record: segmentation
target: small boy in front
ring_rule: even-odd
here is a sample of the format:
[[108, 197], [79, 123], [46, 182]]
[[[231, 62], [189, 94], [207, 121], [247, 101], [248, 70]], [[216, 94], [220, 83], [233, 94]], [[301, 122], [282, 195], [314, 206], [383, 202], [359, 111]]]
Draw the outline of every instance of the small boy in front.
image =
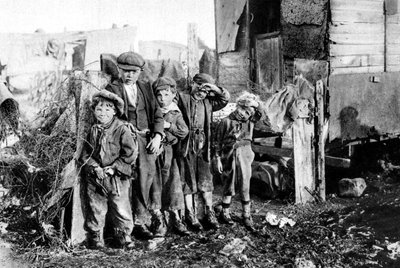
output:
[[92, 107], [96, 121], [97, 121], [91, 128], [80, 159], [84, 166], [82, 175], [83, 179], [86, 184], [88, 204], [85, 219], [84, 227], [87, 232], [88, 244], [88, 248], [95, 249], [105, 247], [101, 235], [105, 225], [107, 211], [111, 217], [113, 225], [116, 247], [121, 247], [132, 248], [134, 245], [131, 239], [131, 235], [133, 227], [133, 222], [131, 206], [129, 196], [132, 172], [132, 166], [136, 159], [137, 155], [137, 145], [136, 140], [127, 124], [119, 119], [124, 110], [124, 103], [122, 99], [115, 94], [105, 90], [103, 90], [94, 94], [92, 100]]
[[[160, 176], [154, 180], [152, 189], [153, 209], [166, 209], [171, 213], [172, 219], [172, 227], [175, 232], [181, 235], [188, 235], [189, 233], [186, 227], [181, 220], [180, 211], [184, 211], [184, 200], [180, 175], [176, 158], [176, 147], [181, 139], [185, 138], [189, 132], [188, 128], [184, 120], [181, 112], [174, 100], [177, 93], [176, 83], [171, 77], [159, 77], [152, 85], [154, 94], [163, 114], [164, 124], [164, 132], [165, 136], [162, 142], [163, 148], [162, 153], [158, 156], [157, 163], [158, 172]], [[165, 233], [165, 227], [154, 230], [155, 236], [163, 236]]]
[[222, 212], [220, 216], [220, 221], [226, 224], [233, 225], [233, 221], [230, 215], [230, 207], [232, 196], [235, 195], [235, 190], [240, 192], [243, 211], [243, 222], [247, 229], [254, 231], [254, 226], [250, 212], [250, 196], [249, 192], [250, 188], [251, 168], [251, 164], [254, 158], [254, 153], [251, 147], [252, 138], [253, 134], [254, 122], [260, 118], [260, 112], [258, 111], [259, 99], [255, 94], [245, 93], [237, 99], [237, 109], [227, 117], [221, 120], [215, 131], [215, 151], [217, 162], [217, 166], [218, 172], [222, 174], [223, 187]]

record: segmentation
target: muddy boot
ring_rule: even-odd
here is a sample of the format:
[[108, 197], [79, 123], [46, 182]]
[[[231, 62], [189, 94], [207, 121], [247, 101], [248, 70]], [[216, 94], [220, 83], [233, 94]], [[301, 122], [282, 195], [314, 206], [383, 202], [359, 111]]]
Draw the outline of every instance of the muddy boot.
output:
[[130, 236], [123, 231], [118, 229], [114, 231], [115, 235], [115, 242], [113, 245], [113, 247], [118, 248], [123, 248], [130, 249], [134, 248], [135, 245]]
[[133, 233], [137, 239], [141, 239], [148, 240], [153, 238], [153, 234], [150, 232], [145, 224], [137, 224], [134, 226]]
[[210, 229], [219, 229], [219, 224], [216, 218], [215, 213], [212, 209], [211, 207], [206, 207], [205, 220], [205, 222]]
[[90, 249], [99, 249], [104, 248], [104, 245], [102, 241], [100, 236], [100, 232], [90, 232], [92, 233], [88, 233], [87, 248]]
[[222, 204], [223, 208], [222, 211], [219, 217], [220, 222], [224, 224], [233, 225], [234, 223], [232, 219], [230, 214], [230, 210], [229, 208], [230, 204], [224, 204], [224, 203]]
[[253, 232], [255, 231], [254, 224], [254, 223], [251, 216], [250, 211], [251, 211], [250, 206], [250, 200], [248, 201], [242, 201], [243, 215], [243, 223], [246, 228], [250, 231]]
[[177, 213], [172, 212], [172, 227], [174, 231], [178, 234], [182, 236], [186, 236], [191, 234], [190, 233], [185, 226]]
[[164, 218], [162, 213], [160, 212], [162, 211], [155, 211], [152, 216], [151, 225], [150, 229], [153, 233], [155, 238], [156, 237], [164, 237], [167, 231], [166, 226], [164, 222]]
[[185, 218], [186, 222], [187, 223], [189, 228], [193, 229], [194, 231], [198, 232], [203, 230], [203, 226], [201, 225], [193, 211], [190, 211], [186, 210], [186, 214]]

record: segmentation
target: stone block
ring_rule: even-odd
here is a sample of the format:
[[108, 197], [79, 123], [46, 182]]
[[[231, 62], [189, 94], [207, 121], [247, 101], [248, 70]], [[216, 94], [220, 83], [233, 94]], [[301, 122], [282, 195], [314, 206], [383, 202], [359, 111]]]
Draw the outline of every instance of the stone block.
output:
[[360, 197], [363, 193], [367, 186], [365, 180], [362, 178], [353, 178], [355, 179], [344, 178], [339, 181], [339, 196], [344, 197]]

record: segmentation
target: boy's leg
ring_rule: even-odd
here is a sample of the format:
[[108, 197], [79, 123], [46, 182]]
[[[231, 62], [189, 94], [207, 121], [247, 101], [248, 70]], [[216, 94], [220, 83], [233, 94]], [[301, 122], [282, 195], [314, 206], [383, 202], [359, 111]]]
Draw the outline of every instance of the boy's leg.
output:
[[250, 189], [251, 169], [251, 165], [247, 165], [254, 160], [254, 153], [250, 146], [244, 146], [237, 149], [238, 153], [237, 157], [239, 161], [238, 164], [238, 175], [242, 204], [243, 214], [243, 218], [244, 224], [249, 230], [254, 231], [254, 224], [252, 220], [251, 213]]
[[235, 195], [235, 186], [236, 166], [236, 157], [235, 159], [236, 150], [233, 150], [229, 155], [225, 155], [221, 158], [223, 165], [223, 172], [222, 176], [223, 188], [222, 211], [220, 215], [220, 221], [226, 224], [233, 225], [234, 223], [230, 215], [230, 208], [232, 196]]
[[88, 201], [87, 209], [85, 215], [85, 219], [84, 228], [87, 232], [88, 244], [88, 248], [94, 249], [103, 247], [104, 245], [102, 235], [105, 224], [105, 218], [107, 211], [107, 197], [97, 192], [96, 186], [89, 182], [87, 184], [87, 203]]
[[202, 231], [203, 229], [202, 225], [201, 225], [196, 216], [194, 210], [194, 198], [192, 194], [188, 194], [184, 196], [186, 210], [185, 208], [185, 217], [187, 222], [191, 228], [195, 231]]
[[151, 207], [150, 212], [151, 216], [151, 224], [150, 229], [156, 237], [161, 237], [165, 235], [166, 231], [166, 227], [161, 209], [162, 205], [161, 198], [163, 187], [162, 177], [163, 173], [163, 169], [165, 158], [165, 149], [162, 154], [157, 158], [156, 162], [156, 166], [157, 170], [150, 190], [151, 200]]
[[[119, 244], [119, 246], [124, 247], [133, 248], [134, 245], [131, 238], [131, 234], [133, 229], [133, 222], [132, 211], [129, 197], [129, 193], [131, 184], [131, 179], [121, 179], [117, 178], [113, 180], [113, 184], [117, 183], [119, 186], [113, 185], [114, 189], [109, 199], [110, 209], [110, 216], [112, 217], [112, 221], [114, 225], [115, 231]], [[119, 194], [116, 192], [117, 186]]]
[[138, 155], [137, 166], [137, 170], [138, 178], [136, 178], [133, 189], [134, 211], [135, 218], [134, 227], [134, 233], [139, 237], [145, 239], [149, 239], [153, 236], [145, 224], [146, 220], [146, 214], [150, 199], [150, 189], [155, 175], [156, 165], [155, 163], [156, 155], [152, 154], [148, 154], [146, 148], [147, 142], [146, 137], [137, 134], [138, 148], [139, 153]]
[[220, 215], [220, 220], [221, 222], [226, 224], [233, 225], [234, 223], [230, 215], [230, 208], [232, 196], [223, 196], [222, 203], [222, 212]]

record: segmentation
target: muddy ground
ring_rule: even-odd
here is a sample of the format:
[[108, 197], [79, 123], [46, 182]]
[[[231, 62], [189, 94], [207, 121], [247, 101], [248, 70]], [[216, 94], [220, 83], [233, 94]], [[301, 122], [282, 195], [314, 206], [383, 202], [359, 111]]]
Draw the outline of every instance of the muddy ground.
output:
[[[33, 243], [35, 225], [20, 224], [22, 219], [32, 212], [21, 209], [27, 204], [10, 204], [1, 211], [1, 222], [9, 224], [1, 232], [2, 243], [12, 243], [12, 249], [0, 248], [0, 264], [8, 263], [6, 267], [400, 267], [400, 253], [392, 248], [392, 244], [400, 240], [400, 179], [386, 174], [367, 174], [368, 187], [362, 198], [339, 198], [333, 193], [329, 194], [327, 202], [320, 204], [315, 203], [301, 206], [293, 205], [290, 200], [263, 200], [253, 195], [253, 217], [256, 224], [256, 232], [252, 233], [246, 230], [240, 222], [240, 201], [236, 198], [233, 203], [235, 226], [223, 226], [217, 231], [210, 230], [185, 237], [170, 234], [153, 249], [149, 249], [149, 241], [136, 241], [137, 247], [130, 251], [119, 249], [89, 250], [82, 246], [70, 247], [66, 244], [41, 245], [40, 239]], [[265, 220], [268, 212], [296, 221], [294, 226], [286, 225], [282, 227], [272, 225]], [[237, 250], [242, 246], [243, 251], [235, 252], [227, 248], [223, 255], [220, 251], [235, 240]], [[221, 199], [217, 190], [215, 203]]]

